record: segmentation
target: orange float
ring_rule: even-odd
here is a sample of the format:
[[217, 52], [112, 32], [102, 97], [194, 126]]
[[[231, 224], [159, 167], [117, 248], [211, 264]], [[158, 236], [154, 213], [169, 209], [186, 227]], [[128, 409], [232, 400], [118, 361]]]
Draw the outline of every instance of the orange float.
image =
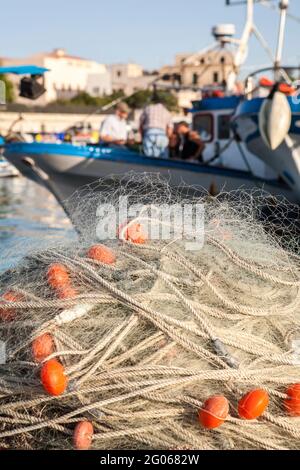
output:
[[[0, 320], [5, 321], [11, 321], [15, 318], [16, 312], [17, 311], [13, 308], [7, 308], [9, 307], [2, 308], [0, 302]], [[0, 297], [6, 302], [16, 302], [24, 300], [23, 296], [20, 294], [15, 293], [11, 291], [9, 291], [4, 294]]]
[[42, 362], [49, 356], [54, 352], [55, 348], [53, 339], [51, 335], [47, 333], [45, 333], [34, 340], [32, 344], [32, 353], [33, 357], [36, 362]]
[[67, 377], [66, 377], [63, 365], [55, 359], [51, 359], [45, 363], [42, 367], [41, 372], [41, 381], [43, 386], [45, 390], [49, 395], [56, 396], [63, 394], [67, 387], [68, 381]]
[[265, 390], [261, 389], [256, 389], [249, 392], [241, 398], [238, 404], [238, 413], [241, 418], [247, 420], [252, 420], [256, 419], [262, 415], [268, 407], [269, 403], [269, 395]]
[[289, 387], [287, 391], [288, 398], [284, 400], [284, 404], [285, 408], [290, 416], [295, 417], [299, 417], [300, 415], [300, 383], [296, 384], [294, 384]]
[[75, 449], [80, 450], [89, 450], [92, 444], [92, 440], [94, 432], [94, 429], [92, 423], [87, 421], [80, 421], [76, 426], [74, 432], [73, 440]]
[[200, 422], [202, 426], [208, 429], [213, 429], [218, 427], [222, 425], [228, 416], [229, 412], [229, 403], [225, 396], [213, 396], [208, 399], [204, 404], [202, 409], [200, 409], [198, 416]]
[[116, 256], [114, 252], [109, 248], [103, 245], [99, 244], [100, 245], [95, 245], [91, 247], [88, 251], [87, 256], [91, 259], [101, 262], [105, 264], [114, 264], [116, 260]]
[[[125, 224], [119, 228], [119, 237], [122, 233], [122, 238], [132, 243], [137, 244], [144, 244], [146, 243], [148, 239], [147, 235], [144, 230], [142, 224], [136, 222], [131, 224], [129, 223], [125, 225]], [[123, 231], [124, 227], [126, 227], [125, 230], [124, 229]]]
[[62, 264], [56, 263], [57, 264], [52, 264], [49, 268], [47, 272], [47, 279], [50, 286], [55, 289], [62, 289], [70, 284], [70, 280], [68, 271], [66, 267]]
[[73, 288], [74, 287], [68, 285], [63, 288], [58, 290], [57, 293], [59, 298], [63, 300], [71, 299], [76, 297], [78, 294], [77, 290]]

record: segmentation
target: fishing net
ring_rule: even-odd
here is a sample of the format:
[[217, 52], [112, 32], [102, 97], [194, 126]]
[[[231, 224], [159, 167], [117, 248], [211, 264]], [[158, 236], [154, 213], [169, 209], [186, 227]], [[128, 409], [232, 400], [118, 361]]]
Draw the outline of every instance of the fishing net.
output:
[[[76, 193], [65, 205], [77, 228], [79, 238], [28, 255], [21, 264], [0, 276], [0, 339], [6, 347], [6, 360], [0, 367], [0, 447], [24, 449], [65, 449], [80, 448], [107, 449], [297, 449], [300, 437], [299, 396], [300, 368], [300, 268], [298, 226], [299, 210], [262, 193], [230, 193], [212, 197], [186, 185], [175, 189], [156, 175], [130, 176], [120, 181], [114, 178], [91, 185]], [[166, 209], [160, 217], [160, 205], [198, 206], [201, 222], [193, 231], [178, 223], [178, 209], [168, 219]], [[103, 226], [116, 217], [113, 210], [125, 196], [130, 207], [138, 204], [136, 214], [117, 219], [117, 236], [102, 240]], [[152, 227], [169, 229], [169, 237], [151, 236]], [[197, 216], [193, 213], [189, 220], [191, 225]]]

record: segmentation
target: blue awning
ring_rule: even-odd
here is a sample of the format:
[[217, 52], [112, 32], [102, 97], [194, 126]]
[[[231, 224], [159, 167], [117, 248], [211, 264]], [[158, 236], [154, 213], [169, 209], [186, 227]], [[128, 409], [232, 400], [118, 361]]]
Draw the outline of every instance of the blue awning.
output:
[[21, 66], [14, 66], [0, 67], [0, 74], [4, 74], [9, 73], [20, 75], [41, 75], [50, 70], [45, 68], [32, 65], [23, 65]]

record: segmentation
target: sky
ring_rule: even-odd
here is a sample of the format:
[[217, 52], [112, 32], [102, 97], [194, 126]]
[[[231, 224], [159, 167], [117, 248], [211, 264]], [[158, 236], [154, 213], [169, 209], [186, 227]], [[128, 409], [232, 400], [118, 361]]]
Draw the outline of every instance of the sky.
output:
[[[156, 69], [164, 65], [173, 63], [175, 54], [179, 52], [191, 52], [198, 51], [212, 42], [211, 27], [219, 23], [234, 23], [237, 28], [237, 34], [241, 33], [245, 15], [245, 6], [225, 7], [225, 0], [68, 0], [2, 0], [0, 56], [22, 58], [38, 52], [50, 51], [56, 48], [64, 48], [71, 54], [96, 60], [105, 64], [133, 61], [141, 64], [147, 69]], [[256, 23], [274, 50], [276, 42], [279, 18], [277, 13], [258, 4], [255, 9]], [[299, 45], [300, 23], [290, 20], [288, 24], [284, 54], [285, 64], [300, 63], [300, 50]], [[245, 70], [249, 67], [269, 66], [269, 59], [254, 38], [250, 44], [250, 51]], [[290, 12], [300, 17], [300, 0], [290, 0]]]

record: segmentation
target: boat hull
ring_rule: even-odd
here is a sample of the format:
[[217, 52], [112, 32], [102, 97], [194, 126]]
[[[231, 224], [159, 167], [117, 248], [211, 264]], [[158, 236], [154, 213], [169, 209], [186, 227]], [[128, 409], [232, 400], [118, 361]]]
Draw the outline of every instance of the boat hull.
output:
[[261, 98], [254, 99], [241, 103], [237, 109], [233, 121], [233, 125], [237, 133], [246, 146], [249, 151], [261, 159], [281, 177], [291, 189], [294, 194], [297, 201], [300, 201], [300, 105], [293, 103], [292, 98], [288, 99], [292, 113], [292, 121], [289, 133], [279, 147], [274, 150], [267, 146], [259, 130], [259, 113], [264, 100]]
[[[241, 189], [247, 190], [257, 188], [267, 191], [276, 196], [284, 196], [290, 200], [296, 202], [293, 194], [285, 184], [281, 184], [276, 181], [268, 181], [254, 177], [246, 172], [215, 167], [202, 166], [197, 164], [173, 160], [150, 158], [131, 152], [126, 149], [103, 147], [80, 147], [68, 144], [37, 144], [18, 143], [6, 145], [5, 156], [22, 174], [38, 183], [43, 184], [53, 193], [60, 202], [71, 196], [73, 192], [83, 186], [94, 182], [101, 178], [109, 180], [111, 176], [123, 178], [128, 172], [143, 173], [159, 173], [163, 177], [167, 178], [172, 186], [179, 186], [183, 184], [201, 187], [212, 194], [216, 194], [220, 192]], [[43, 180], [35, 169], [25, 163], [27, 158], [48, 178]]]

